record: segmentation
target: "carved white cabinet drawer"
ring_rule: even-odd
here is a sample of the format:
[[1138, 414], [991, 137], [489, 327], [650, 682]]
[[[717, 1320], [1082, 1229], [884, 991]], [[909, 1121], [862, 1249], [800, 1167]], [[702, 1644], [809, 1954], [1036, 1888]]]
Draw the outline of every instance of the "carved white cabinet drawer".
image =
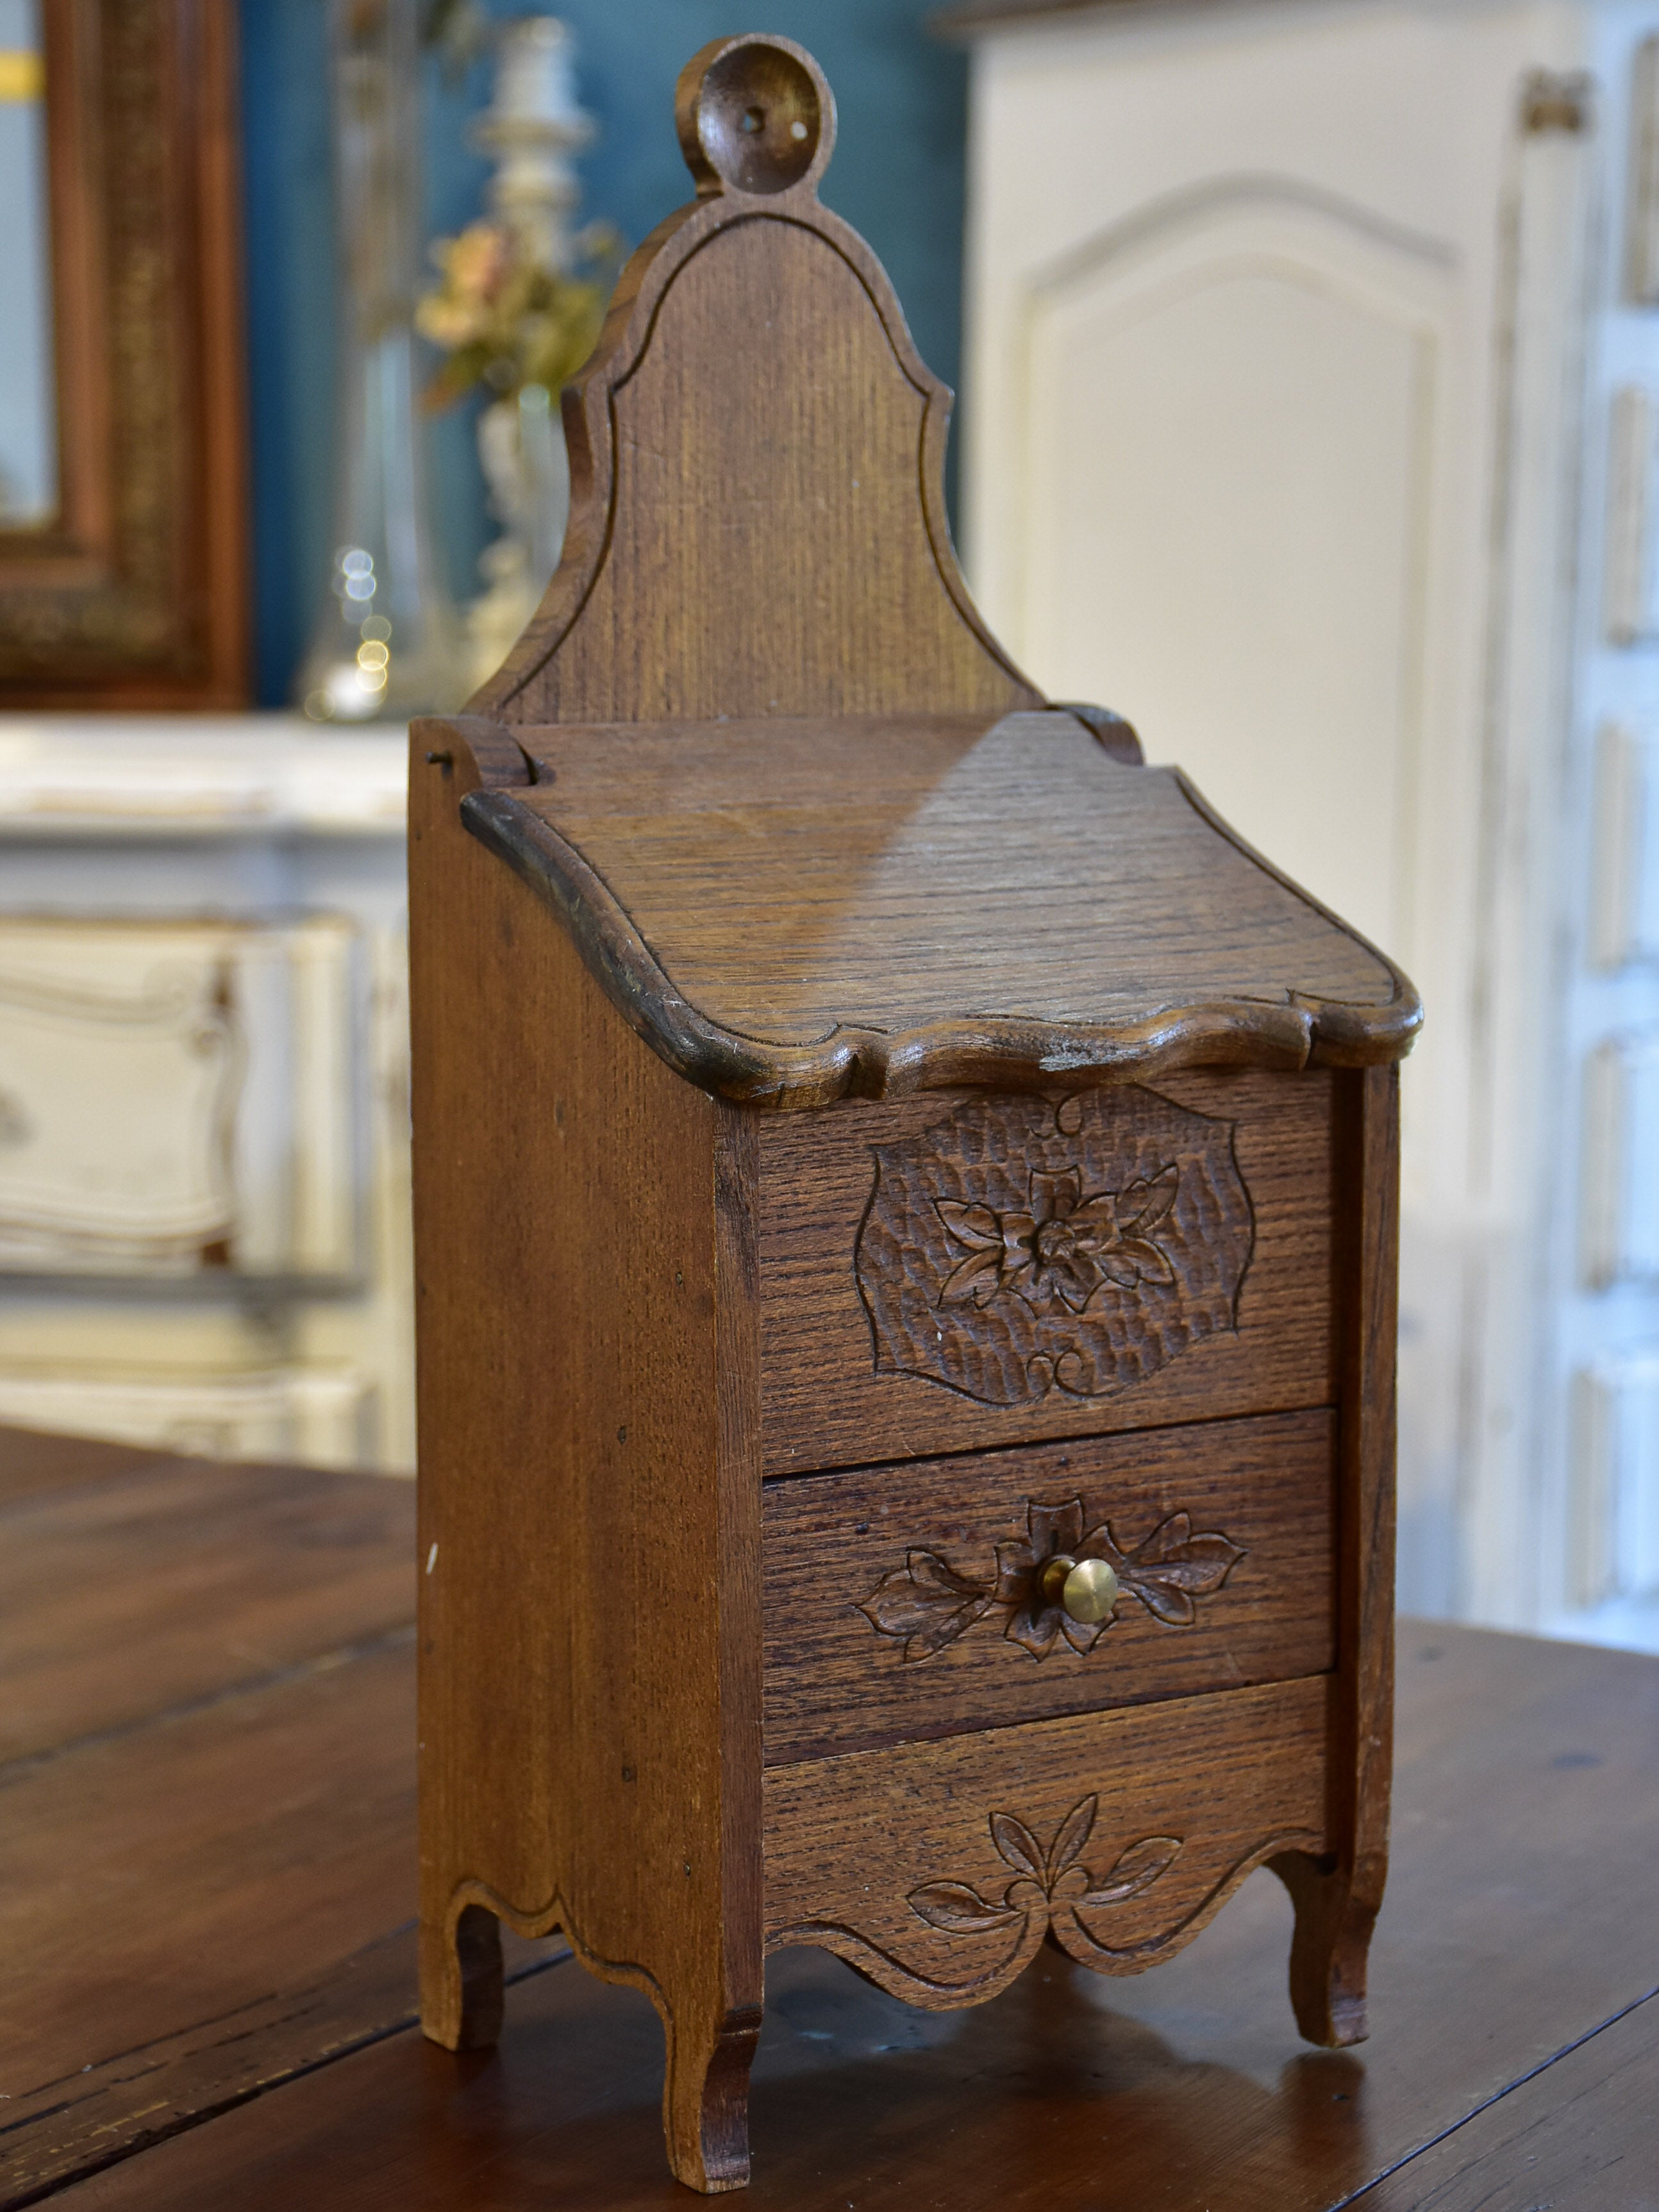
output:
[[350, 921], [324, 915], [285, 925], [156, 921], [0, 919], [0, 1269], [151, 1277], [228, 1269], [248, 1274], [349, 1278], [360, 1264], [356, 1189], [359, 933]]

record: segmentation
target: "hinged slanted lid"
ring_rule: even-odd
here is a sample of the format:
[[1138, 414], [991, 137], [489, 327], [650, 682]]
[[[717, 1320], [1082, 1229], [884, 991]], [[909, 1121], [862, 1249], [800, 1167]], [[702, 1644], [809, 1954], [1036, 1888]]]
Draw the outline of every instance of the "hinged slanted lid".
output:
[[949, 544], [940, 489], [947, 394], [916, 357], [890, 285], [868, 249], [815, 198], [834, 137], [834, 104], [817, 64], [787, 40], [717, 41], [682, 73], [678, 123], [701, 197], [661, 225], [626, 271], [599, 349], [564, 404], [573, 462], [573, 527], [541, 611], [474, 710], [498, 726], [470, 726], [483, 780], [461, 800], [465, 823], [550, 897], [612, 998], [642, 1036], [693, 1082], [755, 1105], [801, 1106], [971, 1082], [1014, 1088], [1125, 1078], [1192, 1062], [1363, 1064], [1401, 1056], [1421, 1017], [1401, 972], [1237, 840], [1176, 770], [1144, 768], [1127, 726], [1097, 710], [1048, 708], [992, 641], [970, 604]]

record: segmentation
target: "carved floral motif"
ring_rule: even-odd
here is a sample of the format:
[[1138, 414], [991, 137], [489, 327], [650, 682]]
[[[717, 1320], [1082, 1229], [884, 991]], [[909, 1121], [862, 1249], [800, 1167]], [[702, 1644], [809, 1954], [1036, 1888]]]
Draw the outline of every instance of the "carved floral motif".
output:
[[[903, 1659], [917, 1661], [940, 1650], [987, 1617], [1002, 1621], [1005, 1635], [1041, 1661], [1062, 1637], [1076, 1653], [1086, 1654], [1111, 1626], [1127, 1598], [1168, 1626], [1191, 1626], [1196, 1616], [1196, 1600], [1218, 1590], [1244, 1551], [1219, 1532], [1194, 1532], [1188, 1513], [1169, 1515], [1137, 1547], [1125, 1551], [1105, 1521], [1086, 1532], [1085, 1504], [1080, 1496], [1057, 1504], [1027, 1502], [1027, 1536], [997, 1543], [995, 1573], [977, 1578], [960, 1573], [936, 1552], [918, 1548], [908, 1551], [904, 1566], [887, 1573], [859, 1607], [879, 1634], [904, 1641]], [[1041, 1570], [1047, 1559], [1060, 1555], [1106, 1560], [1119, 1578], [1119, 1596], [1112, 1613], [1102, 1623], [1084, 1625], [1070, 1619], [1058, 1602], [1046, 1604], [1040, 1595]]]
[[1233, 1156], [1233, 1124], [1193, 1112], [1141, 1085], [1119, 1085], [1051, 1100], [1027, 1095], [975, 1098], [915, 1137], [873, 1148], [877, 1173], [857, 1243], [856, 1279], [872, 1324], [877, 1371], [914, 1374], [996, 1406], [1039, 1401], [1053, 1389], [1085, 1398], [1128, 1388], [1207, 1336], [1237, 1328], [1237, 1299], [1254, 1243], [1250, 1201]]
[[1182, 1848], [1182, 1838], [1150, 1835], [1129, 1844], [1098, 1882], [1079, 1862], [1097, 1817], [1098, 1797], [1091, 1794], [1075, 1805], [1061, 1822], [1051, 1844], [1044, 1850], [1030, 1827], [1008, 1812], [993, 1813], [988, 1824], [996, 1852], [1014, 1875], [997, 1896], [988, 1897], [963, 1881], [945, 1881], [925, 1884], [908, 1893], [910, 1908], [929, 1925], [948, 1934], [978, 1934], [1003, 1930], [1020, 1923], [1028, 1934], [1033, 1917], [1040, 1915], [1045, 1928], [1071, 1920], [1078, 1911], [1091, 1911], [1124, 1903], [1145, 1892], [1169, 1869]]
[[1104, 1192], [1084, 1198], [1080, 1170], [1030, 1176], [1030, 1211], [1003, 1212], [950, 1200], [935, 1201], [949, 1235], [969, 1251], [942, 1286], [941, 1305], [970, 1297], [980, 1307], [1001, 1292], [1018, 1295], [1038, 1315], [1061, 1308], [1080, 1315], [1110, 1286], [1130, 1287], [1144, 1279], [1167, 1285], [1176, 1280], [1169, 1255], [1150, 1236], [1170, 1210], [1178, 1188], [1179, 1170], [1171, 1164], [1149, 1182], [1138, 1180], [1122, 1193]]
[[[1201, 1928], [1253, 1869], [1285, 1850], [1316, 1849], [1322, 1839], [1310, 1830], [1291, 1827], [1268, 1832], [1218, 1866], [1200, 1840], [1152, 1833], [1128, 1843], [1098, 1876], [1082, 1862], [1099, 1809], [1092, 1793], [1073, 1805], [1045, 1848], [1030, 1826], [1006, 1810], [989, 1815], [990, 1841], [1010, 1879], [979, 1886], [953, 1879], [927, 1881], [908, 1892], [903, 1902], [916, 1921], [948, 1942], [945, 1957], [933, 1942], [919, 1955], [847, 1922], [806, 1919], [775, 1932], [773, 1941], [821, 1943], [848, 1960], [883, 1987], [910, 2002], [938, 2008], [978, 2002], [1006, 1986], [1028, 1965], [1047, 1938], [1090, 1969], [1108, 1973], [1130, 1972], [1170, 1954]], [[1152, 1905], [1152, 1924], [1140, 1912], [1119, 1922], [1115, 1912], [1163, 1883]], [[891, 1927], [885, 1911], [878, 1905], [878, 1927]]]

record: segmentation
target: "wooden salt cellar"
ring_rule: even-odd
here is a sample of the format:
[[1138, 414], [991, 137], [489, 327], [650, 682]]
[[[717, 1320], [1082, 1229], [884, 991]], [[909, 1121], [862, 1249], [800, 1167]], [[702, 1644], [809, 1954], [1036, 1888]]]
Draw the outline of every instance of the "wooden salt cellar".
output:
[[575, 492], [568, 544], [538, 618], [470, 716], [416, 725], [410, 770], [420, 1377], [422, 1996], [426, 2033], [455, 2049], [493, 2041], [502, 2015], [498, 1924], [564, 1934], [592, 1971], [649, 1993], [666, 2032], [665, 2132], [674, 2172], [705, 2191], [747, 2179], [746, 2089], [769, 1949], [821, 1944], [913, 2004], [945, 2008], [994, 1996], [1049, 1942], [1103, 1973], [1136, 1972], [1180, 1948], [1263, 1862], [1295, 1899], [1290, 1991], [1303, 2034], [1324, 2045], [1363, 2036], [1365, 1950], [1384, 1881], [1390, 1747], [1397, 1066], [1420, 1016], [1401, 974], [1248, 848], [1112, 714], [1048, 705], [986, 633], [954, 565], [939, 493], [949, 396], [919, 362], [881, 267], [816, 195], [835, 132], [830, 88], [799, 46], [754, 36], [705, 47], [679, 80], [678, 129], [698, 191], [633, 258], [593, 361], [565, 401]]

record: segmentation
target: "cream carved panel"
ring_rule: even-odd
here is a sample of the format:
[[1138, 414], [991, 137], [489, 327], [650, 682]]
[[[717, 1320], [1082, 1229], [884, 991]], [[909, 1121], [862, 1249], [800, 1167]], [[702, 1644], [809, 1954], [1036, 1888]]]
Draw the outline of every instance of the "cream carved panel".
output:
[[359, 1267], [356, 1039], [358, 932], [350, 921], [324, 916], [285, 925], [0, 918], [0, 1268], [16, 1273], [154, 1276], [224, 1270], [251, 1275], [347, 1278]]
[[1608, 1038], [1595, 1048], [1587, 1060], [1583, 1133], [1583, 1191], [1581, 1217], [1583, 1278], [1590, 1290], [1604, 1291], [1621, 1283], [1659, 1284], [1659, 1030], [1644, 1030]]
[[[1435, 393], [1449, 288], [1445, 250], [1334, 198], [1285, 184], [1221, 180], [1148, 207], [1069, 255], [1029, 288], [1021, 652], [1058, 696], [1104, 699], [1142, 726], [1154, 757], [1179, 762], [1222, 812], [1292, 874], [1381, 941], [1397, 943], [1421, 703]], [[1364, 822], [1365, 837], [1333, 839], [1333, 826]]]
[[1584, 1609], [1603, 1606], [1610, 1600], [1650, 1598], [1659, 1594], [1659, 1349], [1649, 1347], [1597, 1360], [1577, 1372], [1573, 1384], [1574, 1511], [1573, 1603]]
[[407, 734], [394, 727], [324, 731], [285, 716], [0, 715], [0, 1419], [246, 1457], [411, 1469], [414, 1461], [404, 807]]
[[1659, 605], [1656, 599], [1656, 544], [1655, 463], [1659, 447], [1659, 415], [1653, 393], [1644, 386], [1626, 384], [1612, 393], [1608, 411], [1606, 541], [1603, 574], [1604, 627], [1608, 643], [1623, 648], [1651, 641], [1659, 632]]
[[1597, 733], [1595, 780], [1593, 850], [1587, 950], [1593, 966], [1608, 971], [1659, 959], [1659, 825], [1656, 822], [1655, 739], [1649, 731], [1609, 721]]
[[1659, 33], [1642, 38], [1632, 56], [1630, 118], [1630, 198], [1626, 242], [1626, 292], [1631, 302], [1649, 307], [1659, 306]]

